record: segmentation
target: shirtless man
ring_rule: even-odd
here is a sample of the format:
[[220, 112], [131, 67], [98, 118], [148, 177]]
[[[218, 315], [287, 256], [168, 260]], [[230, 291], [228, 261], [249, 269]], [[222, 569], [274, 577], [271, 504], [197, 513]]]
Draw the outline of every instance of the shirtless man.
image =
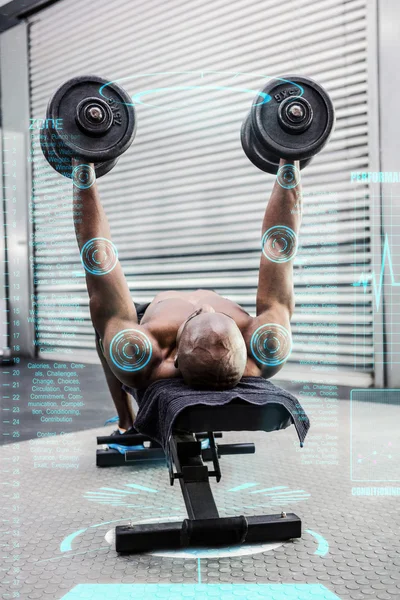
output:
[[[294, 309], [293, 276], [293, 259], [302, 216], [300, 183], [293, 187], [281, 185], [277, 177], [262, 223], [263, 250], [261, 255], [256, 303], [256, 316], [252, 317], [237, 304], [213, 291], [200, 289], [193, 292], [167, 291], [159, 293], [148, 306], [140, 321], [120, 264], [116, 259], [112, 269], [101, 272], [87, 268], [82, 250], [92, 240], [111, 240], [109, 225], [100, 200], [96, 183], [86, 189], [74, 188], [74, 215], [81, 214], [75, 221], [76, 235], [86, 273], [92, 323], [97, 333], [97, 347], [119, 418], [119, 430], [121, 434], [132, 427], [135, 419], [129, 395], [121, 385], [142, 390], [156, 380], [180, 377], [193, 388], [224, 389], [233, 388], [243, 377], [250, 376], [269, 378], [278, 372], [290, 354], [290, 320]], [[96, 262], [101, 263], [105, 255], [104, 244], [97, 254]], [[288, 161], [281, 159], [280, 168], [290, 169]], [[294, 171], [298, 173], [299, 164], [296, 160]], [[264, 326], [267, 332], [266, 338], [262, 336]]]

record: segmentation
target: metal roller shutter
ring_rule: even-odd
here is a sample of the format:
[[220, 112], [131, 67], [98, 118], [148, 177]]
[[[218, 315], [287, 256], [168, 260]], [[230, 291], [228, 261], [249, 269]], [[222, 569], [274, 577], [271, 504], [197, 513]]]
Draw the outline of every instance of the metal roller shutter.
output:
[[[95, 6], [76, 0], [64, 0], [32, 17], [30, 25], [30, 73], [32, 118], [44, 117], [48, 96], [65, 80], [78, 74], [94, 73], [117, 80], [132, 94], [145, 89], [160, 90], [149, 96], [152, 106], [138, 105], [138, 134], [133, 146], [120, 160], [118, 166], [99, 182], [101, 197], [109, 219], [113, 237], [135, 301], [148, 301], [160, 290], [212, 287], [254, 313], [262, 217], [274, 178], [256, 170], [245, 157], [239, 139], [240, 125], [255, 95], [242, 90], [259, 90], [267, 77], [299, 72], [317, 79], [331, 93], [337, 112], [337, 128], [328, 146], [303, 173], [304, 218], [300, 236], [300, 247], [295, 263], [296, 311], [293, 319], [294, 351], [280, 378], [307, 372], [310, 379], [319, 379], [322, 375], [304, 364], [316, 357], [326, 365], [334, 365], [343, 383], [371, 384], [373, 373], [372, 307], [370, 294], [357, 293], [352, 284], [370, 270], [368, 188], [351, 188], [349, 171], [368, 171], [369, 164], [366, 0], [299, 0], [287, 3], [285, 12], [275, 0], [181, 0], [134, 2], [98, 0]], [[88, 299], [70, 214], [72, 183], [59, 177], [47, 165], [38, 146], [33, 147], [36, 292], [38, 296], [36, 332], [41, 357], [95, 360], [93, 333], [88, 310]], [[176, 88], [190, 85], [198, 86], [191, 92]], [[291, 6], [294, 18], [287, 18]]]

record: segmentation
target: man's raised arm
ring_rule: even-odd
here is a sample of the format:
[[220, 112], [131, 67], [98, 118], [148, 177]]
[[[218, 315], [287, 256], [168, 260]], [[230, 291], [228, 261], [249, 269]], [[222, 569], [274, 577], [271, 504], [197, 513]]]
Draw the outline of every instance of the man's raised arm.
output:
[[291, 340], [290, 321], [294, 308], [293, 269], [293, 260], [296, 253], [302, 214], [302, 202], [298, 160], [294, 164], [282, 159], [275, 184], [265, 212], [262, 227], [262, 248], [256, 304], [256, 317], [252, 319], [244, 334], [249, 357], [253, 359], [261, 371], [262, 377], [269, 378], [280, 370], [290, 355], [291, 349]]
[[[137, 315], [123, 271], [117, 257], [116, 247], [112, 244], [109, 224], [105, 212], [101, 204], [96, 182], [88, 188], [81, 189], [78, 179], [78, 186], [74, 184], [73, 203], [73, 211], [75, 231], [80, 252], [85, 271], [87, 285], [90, 301], [90, 311], [93, 324], [100, 337], [104, 338], [106, 324], [113, 318], [117, 318], [121, 322], [137, 323]], [[93, 164], [81, 166], [79, 161], [74, 161], [75, 169], [84, 168], [90, 176], [94, 174], [94, 168]]]
[[[73, 205], [75, 228], [77, 239], [86, 276], [87, 287], [90, 299], [90, 312], [93, 325], [102, 342], [102, 349], [109, 368], [122, 383], [135, 388], [144, 386], [149, 380], [162, 358], [158, 342], [153, 333], [144, 325], [138, 324], [137, 315], [122, 268], [118, 260], [116, 247], [112, 244], [108, 221], [100, 201], [96, 183], [89, 186], [84, 183], [80, 186], [80, 179], [75, 181]], [[74, 166], [84, 170], [83, 182], [94, 175], [93, 165], [82, 165], [74, 160]]]
[[266, 209], [262, 225], [262, 244], [256, 305], [258, 317], [275, 305], [287, 310], [290, 318], [294, 309], [293, 278], [293, 260], [297, 249], [298, 237], [302, 215], [302, 203], [299, 164], [297, 160], [293, 165], [288, 160], [281, 159], [279, 172], [269, 201]]

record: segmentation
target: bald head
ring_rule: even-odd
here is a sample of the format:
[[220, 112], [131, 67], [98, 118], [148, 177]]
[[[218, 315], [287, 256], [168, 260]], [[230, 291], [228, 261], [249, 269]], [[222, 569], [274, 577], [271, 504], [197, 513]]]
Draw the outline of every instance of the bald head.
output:
[[177, 365], [185, 382], [191, 387], [201, 389], [231, 389], [241, 380], [247, 361], [247, 352], [245, 343], [242, 335], [234, 320], [224, 314], [213, 312], [202, 312], [185, 322], [178, 336]]

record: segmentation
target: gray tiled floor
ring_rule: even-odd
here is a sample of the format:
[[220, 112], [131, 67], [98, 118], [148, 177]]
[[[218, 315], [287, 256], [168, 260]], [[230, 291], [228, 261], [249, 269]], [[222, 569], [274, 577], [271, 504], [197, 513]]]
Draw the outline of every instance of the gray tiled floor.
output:
[[[230, 548], [216, 556], [211, 554], [119, 556], [105, 538], [111, 536], [115, 523], [186, 516], [179, 486], [170, 487], [166, 467], [161, 463], [122, 468], [100, 469], [95, 468], [95, 436], [105, 429], [89, 430], [64, 436], [63, 442], [68, 454], [75, 456], [67, 464], [79, 464], [79, 469], [53, 468], [34, 468], [34, 455], [46, 456], [46, 447], [54, 456], [54, 439], [22, 441], [18, 449], [21, 485], [20, 512], [20, 587], [12, 588], [13, 560], [11, 556], [1, 561], [2, 598], [12, 598], [12, 590], [18, 589], [22, 599], [62, 598], [78, 584], [196, 584], [200, 581], [214, 591], [212, 584], [249, 584], [248, 598], [256, 598], [250, 584], [321, 584], [342, 600], [396, 600], [400, 598], [399, 496], [354, 496], [351, 489], [356, 485], [350, 481], [349, 456], [349, 402], [341, 401], [339, 412], [339, 459], [337, 465], [303, 464], [304, 458], [294, 428], [272, 433], [226, 433], [223, 441], [255, 441], [256, 455], [228, 456], [221, 459], [223, 477], [219, 484], [212, 483], [220, 515], [295, 512], [303, 519], [303, 538], [270, 547], [243, 548], [234, 553]], [[398, 436], [400, 407], [386, 405], [385, 425], [392, 424], [388, 435]], [[0, 448], [0, 463], [16, 454], [13, 444]], [[277, 503], [275, 491], [256, 494], [251, 492], [279, 486], [287, 493]], [[235, 492], [231, 489], [249, 482], [259, 485]], [[313, 427], [311, 436], [326, 435], [326, 430]], [[141, 490], [128, 484], [145, 487], [155, 491]], [[288, 600], [307, 596], [287, 595]], [[106, 596], [81, 596], [98, 599]], [[325, 598], [322, 593], [311, 598]], [[365, 437], [369, 426], [366, 420]]]

